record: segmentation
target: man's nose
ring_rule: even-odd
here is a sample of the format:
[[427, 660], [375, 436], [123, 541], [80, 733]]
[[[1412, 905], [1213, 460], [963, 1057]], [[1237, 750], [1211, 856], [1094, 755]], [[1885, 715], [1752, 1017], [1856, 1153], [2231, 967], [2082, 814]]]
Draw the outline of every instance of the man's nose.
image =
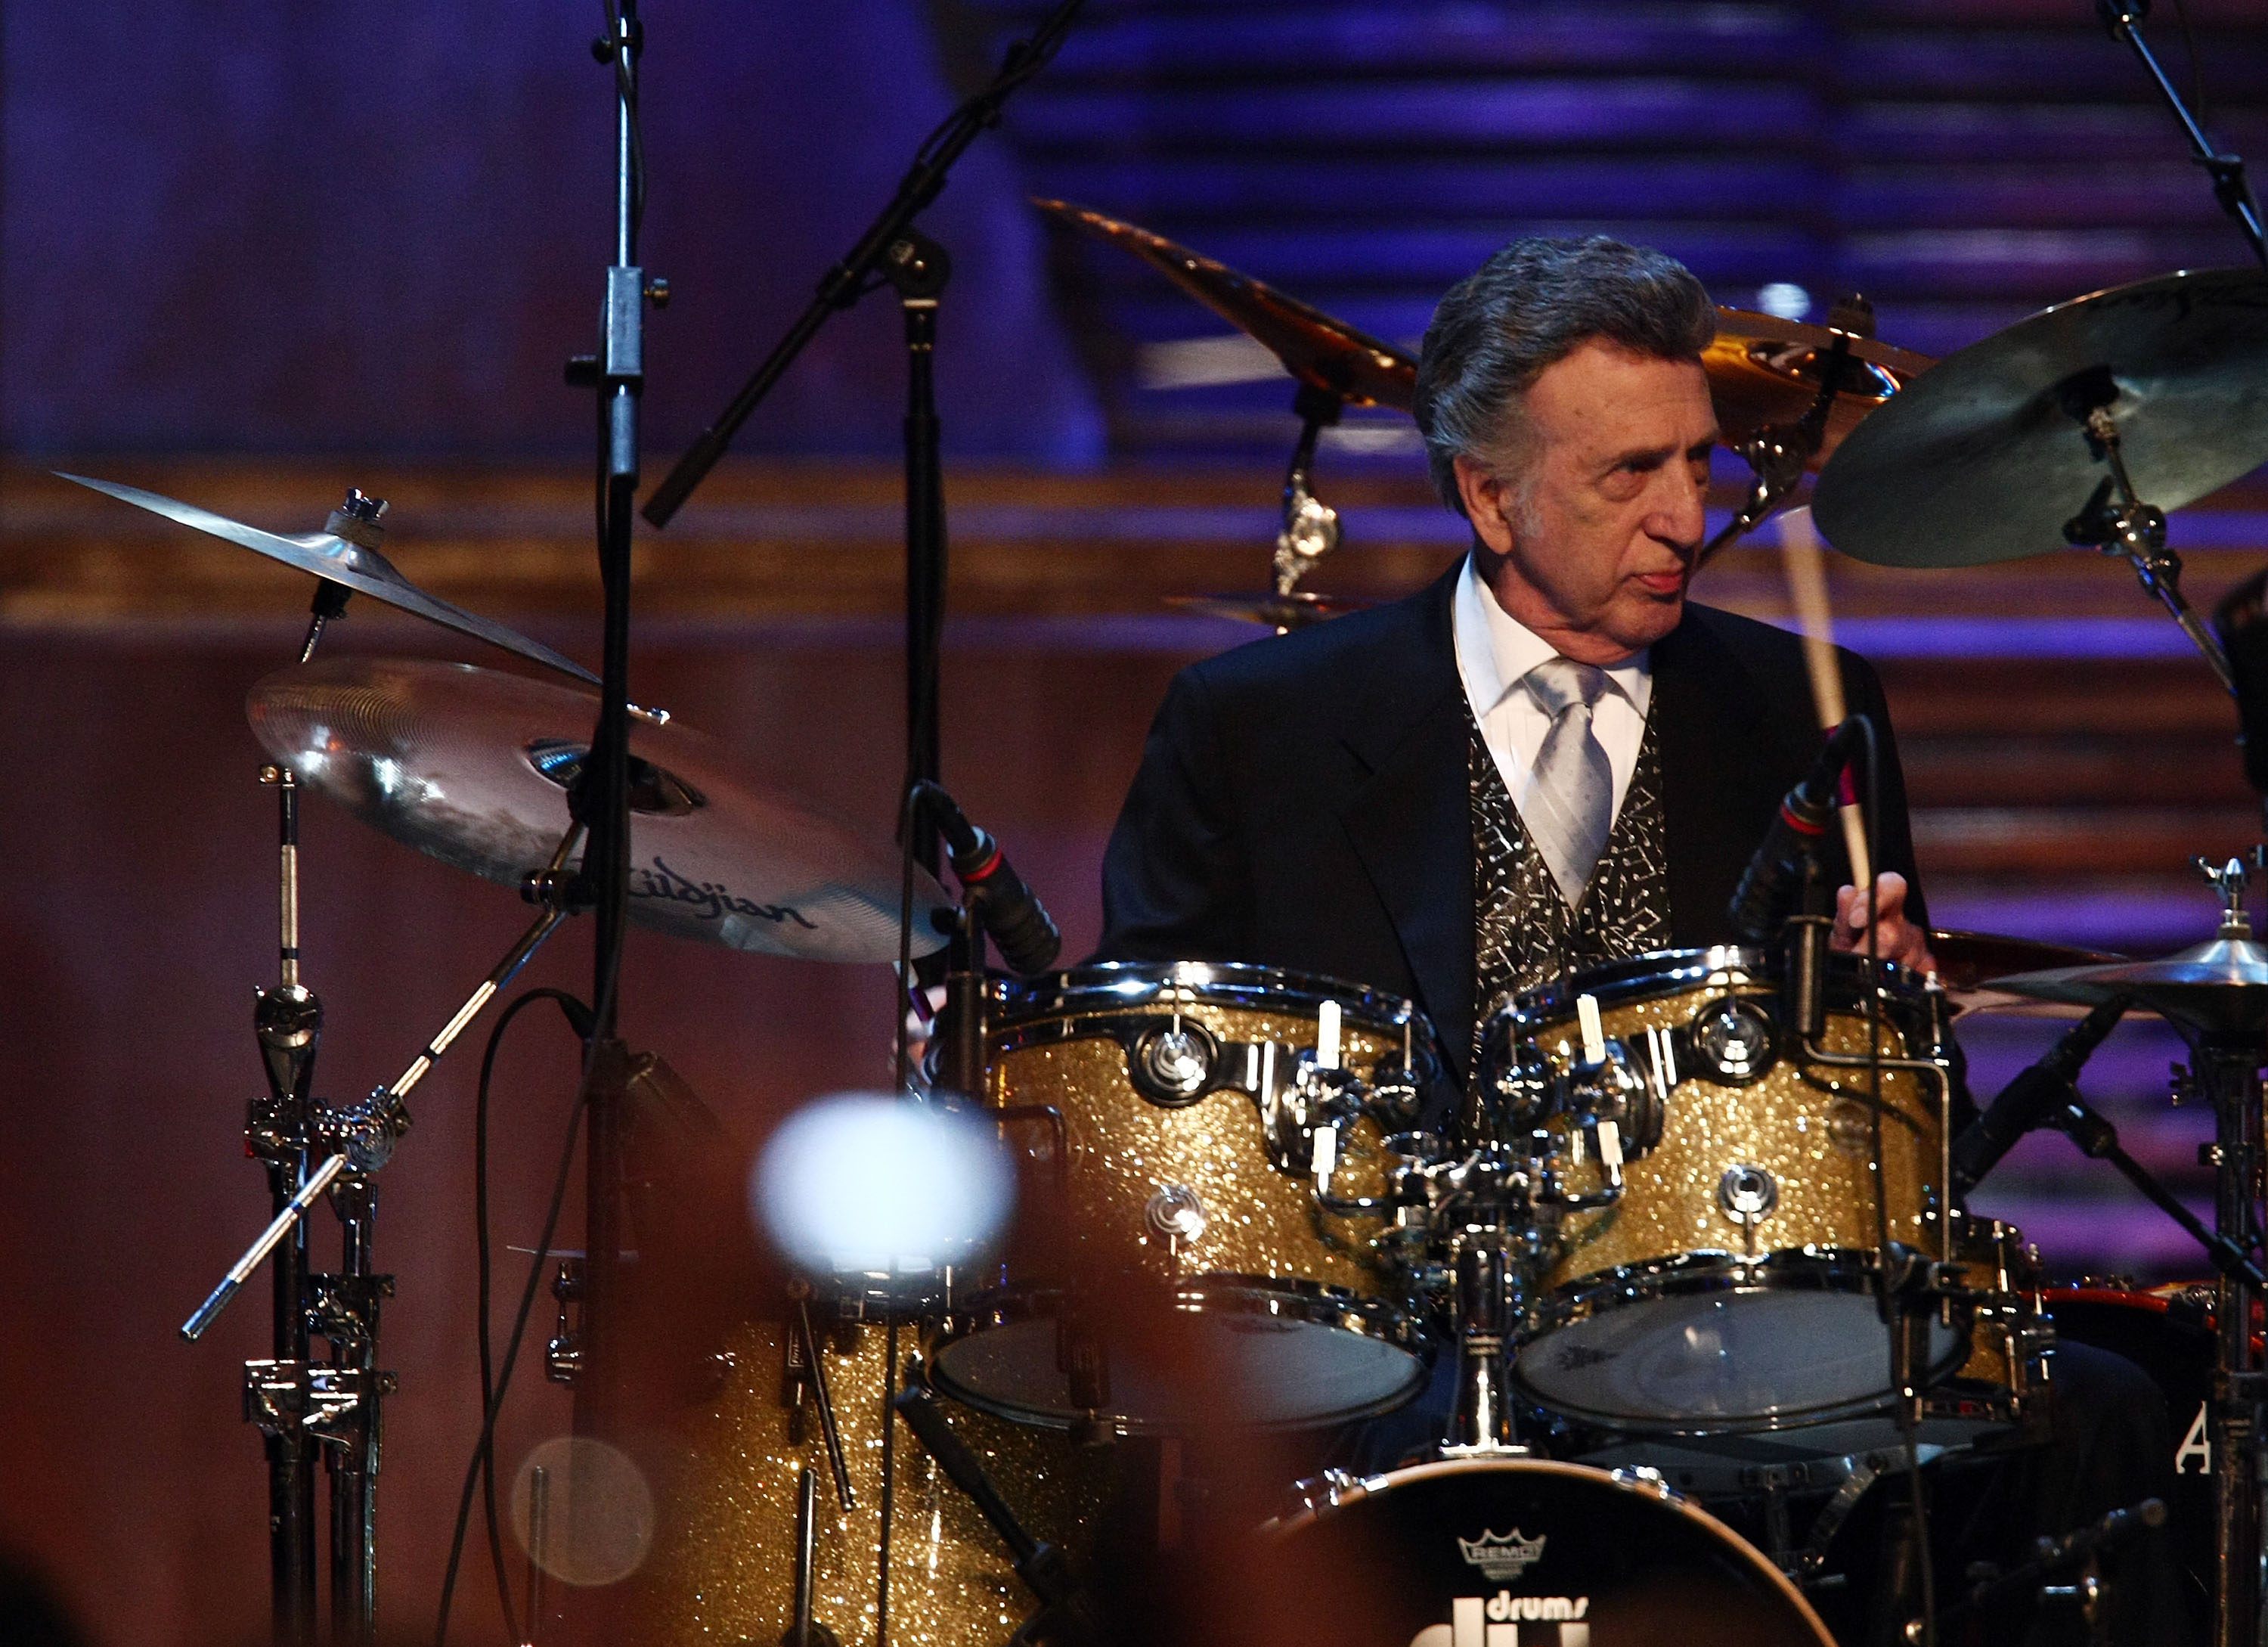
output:
[[1688, 552], [1697, 549], [1705, 533], [1705, 481], [1696, 478], [1688, 466], [1682, 463], [1666, 464], [1660, 472], [1663, 490], [1647, 528], [1655, 536]]

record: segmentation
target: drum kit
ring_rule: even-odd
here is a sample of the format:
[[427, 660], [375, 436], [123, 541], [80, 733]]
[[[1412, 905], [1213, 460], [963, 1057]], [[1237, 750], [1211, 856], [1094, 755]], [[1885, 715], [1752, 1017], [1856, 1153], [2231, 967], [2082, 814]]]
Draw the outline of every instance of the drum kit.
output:
[[[711, 1396], [641, 1431], [660, 1508], [650, 1552], [601, 1632], [612, 1640], [933, 1647], [1186, 1637], [1420, 1647], [1621, 1647], [1668, 1634], [1748, 1641], [1933, 1640], [1940, 1622], [2044, 1596], [2068, 1608], [2074, 1639], [2102, 1626], [2117, 1547], [2168, 1512], [2154, 1499], [1957, 1588], [1853, 1580], [1855, 1512], [1933, 1459], [2017, 1451], [2045, 1437], [2057, 1337], [2132, 1349], [2183, 1410], [2174, 1533], [2216, 1642], [2259, 1641], [2267, 1376], [2259, 1343], [2263, 1061], [2268, 1061], [2268, 956], [2243, 915], [2246, 865], [2207, 866], [2228, 910], [2213, 940], [2156, 963], [1940, 932], [1934, 976], [1827, 950], [1815, 862], [1790, 865], [1800, 895], [1742, 945], [1636, 956], [1543, 984], [1488, 1015], [1469, 1089], [1450, 1092], [1423, 1012], [1359, 983], [1219, 958], [1051, 968], [1054, 949], [1005, 937], [997, 849], [954, 845], [958, 903], [904, 841], [892, 848], [777, 787], [666, 712], [622, 704], [627, 914], [649, 927], [741, 950], [850, 964], [942, 960], [946, 1003], [907, 1099], [987, 1122], [1018, 1180], [1018, 1215], [995, 1241], [878, 1270], [809, 1272], [718, 1329]], [[279, 1633], [312, 1639], [314, 1465], [331, 1469], [333, 1583], [341, 1635], [371, 1638], [381, 1400], [373, 1179], [409, 1127], [408, 1095], [569, 916], [590, 906], [600, 682], [559, 654], [416, 588], [381, 554], [383, 502], [353, 492], [320, 533], [281, 536], [128, 486], [81, 483], [313, 574], [318, 593], [298, 661], [255, 683], [247, 706], [280, 803], [280, 972], [255, 1020], [269, 1080], [247, 1129], [273, 1188], [276, 1218], [183, 1330], [195, 1338], [264, 1259], [275, 1261], [276, 1353], [247, 1366], [247, 1413], [267, 1437]], [[1726, 439], [1756, 470], [1743, 531], [1817, 470], [1817, 519], [1838, 548], [1888, 565], [1962, 566], [2080, 543], [2125, 557], [2242, 702], [2243, 661], [2183, 600], [2163, 516], [2268, 460], [2268, 274], [2182, 273], [2075, 299], [1936, 363], [1878, 341], [1857, 299], [1824, 327], [1727, 309], [1705, 363]], [[2073, 1085], [2087, 1050], [2128, 1009], [2162, 1016], [2195, 1049], [2179, 1089], [2217, 1116], [2214, 1282], [2158, 1290], [2049, 1287], [2017, 1230], [1965, 1212], [1965, 1192], [2021, 1130], [2049, 1123], [2140, 1176]], [[396, 1079], [351, 1107], [311, 1096], [322, 1008], [298, 975], [296, 807], [301, 789], [534, 905], [532, 926]], [[1417, 366], [1406, 353], [1183, 247], [1060, 201], [1047, 214], [1138, 256], [1278, 354], [1300, 419], [1268, 590], [1188, 602], [1285, 631], [1346, 607], [1299, 585], [1341, 537], [1312, 483], [1320, 436], [1347, 405], [1410, 408]], [[437, 661], [314, 660], [325, 627], [357, 593], [496, 646], [576, 685]], [[1968, 1126], [1955, 1019], [2007, 1006], [2090, 1016]], [[338, 1273], [312, 1269], [305, 1215], [328, 1195], [347, 1230]], [[1439, 1402], [1445, 1415], [1397, 1457], [1363, 1458], [1364, 1437]], [[561, 1336], [554, 1370], [591, 1377], [598, 1321]], [[933, 336], [941, 260], [925, 297], [904, 284], [909, 340]], [[641, 290], [627, 228], [608, 291], [634, 311]], [[603, 395], [635, 388], [634, 347], [593, 371]], [[627, 622], [610, 599], [607, 691], [618, 691]], [[899, 241], [892, 233], [837, 271], [851, 284]], [[531, 1606], [524, 1638], [546, 1639], [560, 1621]], [[916, 168], [896, 228], [925, 201]], [[988, 929], [1015, 975], [987, 967]]]

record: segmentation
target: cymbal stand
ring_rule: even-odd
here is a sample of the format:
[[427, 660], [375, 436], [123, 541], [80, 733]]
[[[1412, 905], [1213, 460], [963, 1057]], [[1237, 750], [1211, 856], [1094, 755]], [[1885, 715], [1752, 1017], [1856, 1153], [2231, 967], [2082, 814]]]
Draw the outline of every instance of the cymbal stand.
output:
[[2066, 409], [2081, 421], [2091, 452], [2110, 469], [2082, 510], [2064, 526], [2064, 536], [2071, 544], [2095, 547], [2106, 555], [2123, 555], [2130, 561], [2144, 590], [2160, 600], [2228, 690], [2235, 691], [2234, 677], [2223, 647], [2180, 590], [2181, 558], [2167, 547], [2166, 517], [2161, 510], [2139, 500], [2124, 462], [2119, 432], [2109, 409], [2118, 391], [2107, 369], [2099, 369], [2066, 388]]
[[[2261, 1610], [2267, 1593], [2261, 1540], [2268, 1515], [2268, 1373], [2255, 1346], [2252, 1313], [2264, 1295], [2247, 1277], [2223, 1270], [2216, 1283], [2217, 1352], [2213, 1389], [2210, 1473], [2215, 1488], [2215, 1647], [2257, 1647], [2268, 1638]], [[2215, 1230], [2222, 1239], [2248, 1255], [2258, 1250], [2263, 1232], [2260, 1186], [2264, 1163], [2261, 1067], [2268, 1058], [2268, 1035], [2216, 1023], [2211, 1011], [2183, 1012], [2177, 1003], [2161, 1003], [2161, 1010], [2190, 1044], [2193, 1059], [2177, 1089], [2213, 1105], [2216, 1141], [2202, 1152], [2215, 1170]], [[2204, 868], [2226, 904], [2219, 937], [2227, 942], [2250, 940], [2252, 930], [2242, 904], [2249, 875], [2241, 860], [2221, 868]]]
[[1282, 521], [1272, 554], [1273, 592], [1280, 597], [1292, 596], [1299, 581], [1342, 542], [1338, 512], [1323, 504], [1311, 490], [1311, 476], [1321, 432], [1340, 422], [1345, 403], [1341, 395], [1332, 390], [1302, 383], [1295, 393], [1292, 409], [1303, 424], [1287, 469], [1283, 498]]
[[[310, 1647], [317, 1640], [313, 1462], [320, 1445], [331, 1479], [332, 1640], [364, 1644], [375, 1640], [376, 1496], [382, 1444], [380, 1404], [395, 1381], [378, 1366], [379, 1307], [394, 1283], [372, 1269], [376, 1191], [371, 1180], [411, 1125], [405, 1097], [571, 911], [556, 897], [396, 1081], [352, 1107], [325, 1106], [312, 1097], [313, 1068], [322, 1023], [321, 1003], [299, 979], [297, 778], [288, 768], [268, 765], [260, 777], [279, 794], [279, 983], [261, 993], [254, 1015], [269, 1091], [249, 1106], [247, 1149], [267, 1167], [276, 1215], [180, 1330], [185, 1340], [199, 1340], [253, 1273], [273, 1254], [275, 1355], [245, 1363], [245, 1416], [261, 1429], [269, 1466], [273, 1635], [279, 1647]], [[342, 1261], [336, 1274], [310, 1272], [305, 1215], [328, 1193], [342, 1226]], [[582, 836], [578, 827], [563, 838], [548, 869], [530, 877], [530, 897], [565, 881], [560, 869]], [[305, 655], [344, 602], [319, 593]], [[313, 1361], [312, 1339], [327, 1340], [330, 1359]]]
[[1828, 421], [1841, 388], [1852, 336], [1873, 338], [1875, 326], [1872, 303], [1855, 294], [1835, 306], [1829, 323], [1837, 335], [1821, 366], [1819, 388], [1811, 404], [1793, 425], [1766, 424], [1734, 449], [1755, 474], [1749, 495], [1740, 511], [1697, 552], [1696, 565], [1705, 565], [1722, 549], [1755, 528], [1794, 491], [1824, 441]]
[[2149, 12], [2148, 0], [2097, 0], [2097, 13], [2114, 39], [2130, 45], [2183, 129], [2195, 159], [2210, 176], [2216, 200], [2236, 225], [2263, 267], [2268, 267], [2268, 238], [2264, 238], [2261, 210], [2247, 180], [2243, 159], [2236, 154], [2218, 150], [2208, 138], [2135, 26]]

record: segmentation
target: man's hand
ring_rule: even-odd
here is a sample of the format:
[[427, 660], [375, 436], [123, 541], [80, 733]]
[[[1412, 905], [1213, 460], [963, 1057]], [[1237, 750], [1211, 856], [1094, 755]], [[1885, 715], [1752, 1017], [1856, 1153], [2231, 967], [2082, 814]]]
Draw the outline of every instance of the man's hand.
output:
[[[1886, 871], [1878, 877], [1875, 911], [1878, 956], [1922, 972], [1934, 971], [1937, 964], [1928, 947], [1927, 933], [1907, 920], [1904, 912], [1908, 885], [1902, 875]], [[1847, 952], [1861, 951], [1866, 946], [1866, 898], [1859, 888], [1847, 884], [1837, 892], [1835, 922], [1830, 942], [1833, 949]]]

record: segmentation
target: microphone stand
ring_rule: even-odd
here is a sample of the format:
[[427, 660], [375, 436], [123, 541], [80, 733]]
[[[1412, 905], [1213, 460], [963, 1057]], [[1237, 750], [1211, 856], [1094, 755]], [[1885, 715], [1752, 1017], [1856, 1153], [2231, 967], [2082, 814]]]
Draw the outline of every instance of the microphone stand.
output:
[[848, 309], [885, 279], [916, 217], [937, 198], [947, 181], [952, 166], [983, 130], [999, 124], [1007, 98], [1047, 66], [1059, 50], [1085, 0], [1063, 0], [1028, 39], [1012, 44], [991, 83], [964, 102], [923, 143], [893, 198], [852, 247], [822, 278], [816, 296], [720, 416], [691, 447], [646, 502], [643, 512], [652, 526], [664, 527], [723, 455], [733, 436], [829, 317], [836, 310]]
[[2237, 1245], [2223, 1235], [2209, 1228], [2122, 1147], [2115, 1125], [2075, 1094], [2050, 1114], [2050, 1123], [2062, 1132], [2089, 1158], [2107, 1161], [2139, 1192], [2198, 1241], [2221, 1275], [2262, 1292], [2268, 1293], [2268, 1275]]
[[2195, 159], [2210, 176], [2215, 198], [2244, 236], [2257, 259], [2268, 268], [2268, 238], [2264, 238], [2260, 208], [2246, 178], [2244, 160], [2236, 154], [2218, 150], [2208, 138], [2135, 26], [2148, 14], [2149, 0], [2097, 0], [2097, 12], [2113, 39], [2129, 44], [2183, 129]]
[[[637, 259], [644, 196], [637, 68], [644, 38], [635, 0], [608, 0], [608, 33], [593, 45], [593, 56], [612, 70], [615, 109], [614, 255], [605, 275], [600, 354], [570, 359], [568, 381], [597, 391], [598, 555], [604, 604], [600, 708], [588, 755], [570, 794], [571, 815], [588, 838], [573, 901], [594, 911], [593, 1023], [585, 1063], [586, 1122], [585, 1263], [581, 1309], [585, 1357], [575, 1386], [575, 1430], [579, 1437], [600, 1437], [615, 1427], [618, 1360], [613, 1338], [620, 1278], [623, 1110], [627, 1052], [616, 1038], [619, 979], [627, 921], [630, 836], [628, 676], [633, 506], [639, 477], [644, 305], [667, 302], [667, 283], [648, 279]], [[589, 1513], [581, 1500], [571, 1497], [570, 1516]]]

